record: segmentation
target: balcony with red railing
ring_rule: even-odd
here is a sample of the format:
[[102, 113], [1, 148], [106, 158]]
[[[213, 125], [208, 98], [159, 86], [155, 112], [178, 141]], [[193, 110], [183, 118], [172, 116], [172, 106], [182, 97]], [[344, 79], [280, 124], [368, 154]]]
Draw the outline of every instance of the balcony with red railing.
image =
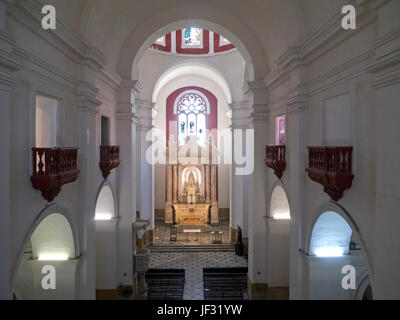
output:
[[43, 198], [49, 202], [52, 202], [59, 193], [63, 185], [74, 182], [78, 177], [80, 171], [77, 168], [77, 162], [78, 148], [60, 147], [53, 148], [32, 148], [33, 172], [31, 179], [32, 184], [34, 188], [40, 190], [42, 193]]
[[104, 179], [107, 179], [111, 171], [115, 168], [119, 166], [120, 162], [119, 152], [120, 148], [119, 146], [100, 146], [100, 161], [99, 165], [103, 175]]
[[314, 181], [323, 185], [324, 187], [324, 191], [335, 201], [337, 201], [343, 197], [344, 190], [351, 188], [354, 176], [352, 173], [352, 157], [353, 147], [308, 147], [309, 159], [309, 163], [306, 169], [310, 178]]
[[269, 145], [271, 146], [266, 146], [266, 157], [265, 162], [268, 167], [274, 170], [275, 175], [280, 179], [282, 178], [284, 170], [286, 169], [286, 146], [284, 145]]

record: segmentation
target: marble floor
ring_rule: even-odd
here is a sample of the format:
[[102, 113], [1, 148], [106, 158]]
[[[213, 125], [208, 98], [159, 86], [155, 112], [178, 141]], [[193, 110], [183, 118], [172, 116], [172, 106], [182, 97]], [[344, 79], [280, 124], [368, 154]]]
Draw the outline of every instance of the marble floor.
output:
[[[156, 220], [155, 233], [154, 241], [154, 245], [159, 246], [168, 245], [168, 246], [203, 245], [208, 245], [212, 244], [213, 239], [213, 235], [211, 231], [217, 232], [221, 232], [222, 244], [230, 244], [229, 235], [229, 220], [221, 220], [220, 225], [216, 226], [208, 226], [206, 231], [198, 234], [192, 233], [187, 234], [182, 232], [177, 232], [177, 241], [170, 241], [171, 227], [170, 225], [165, 225], [162, 221]], [[189, 228], [194, 228], [193, 226]]]
[[184, 300], [204, 300], [203, 285], [203, 268], [217, 267], [247, 267], [247, 260], [243, 257], [236, 256], [234, 252], [177, 252], [152, 252], [150, 256], [150, 268], [167, 269], [165, 268], [181, 269], [185, 269], [185, 277]]

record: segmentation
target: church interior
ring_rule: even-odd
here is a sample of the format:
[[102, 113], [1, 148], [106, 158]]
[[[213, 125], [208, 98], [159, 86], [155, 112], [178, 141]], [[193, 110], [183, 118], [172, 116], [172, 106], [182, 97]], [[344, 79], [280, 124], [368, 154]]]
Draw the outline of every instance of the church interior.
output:
[[396, 0], [89, 0], [0, 0], [0, 129], [2, 178], [0, 182], [0, 300], [400, 300], [400, 178], [400, 110], [398, 106], [400, 87], [400, 1]]

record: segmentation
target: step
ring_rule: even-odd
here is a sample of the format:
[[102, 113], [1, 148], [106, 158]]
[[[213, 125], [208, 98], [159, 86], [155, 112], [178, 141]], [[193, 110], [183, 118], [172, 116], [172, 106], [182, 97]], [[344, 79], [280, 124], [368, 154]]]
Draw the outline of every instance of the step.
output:
[[185, 245], [181, 246], [159, 245], [154, 246], [154, 245], [147, 248], [152, 252], [234, 252], [235, 250], [234, 245], [230, 244], [220, 244], [218, 245]]

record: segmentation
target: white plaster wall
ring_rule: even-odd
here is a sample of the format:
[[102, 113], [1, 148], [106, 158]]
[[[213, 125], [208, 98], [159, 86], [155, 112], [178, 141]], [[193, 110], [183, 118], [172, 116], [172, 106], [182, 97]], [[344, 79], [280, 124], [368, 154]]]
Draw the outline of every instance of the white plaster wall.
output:
[[366, 273], [366, 268], [362, 253], [354, 252], [352, 255], [340, 257], [326, 258], [308, 257], [309, 287], [309, 299], [314, 300], [354, 300], [356, 295], [357, 289], [344, 290], [342, 286], [342, 280], [346, 274], [341, 273], [343, 267], [347, 265], [354, 266], [356, 271], [356, 285], [360, 283], [360, 276]]
[[243, 97], [242, 89], [243, 85], [245, 64], [241, 55], [237, 50], [230, 52], [217, 55], [196, 57], [197, 56], [174, 55], [170, 55], [148, 50], [143, 56], [139, 63], [140, 80], [144, 87], [141, 97], [143, 99], [151, 101], [152, 99], [154, 87], [163, 74], [172, 69], [182, 65], [191, 65], [189, 64], [204, 66], [217, 71], [225, 80], [227, 83], [231, 92], [232, 97], [232, 101], [242, 101]]
[[116, 221], [96, 221], [96, 289], [103, 290], [112, 289], [116, 289], [118, 285], [117, 280], [117, 254], [118, 250], [117, 245], [117, 230]]

